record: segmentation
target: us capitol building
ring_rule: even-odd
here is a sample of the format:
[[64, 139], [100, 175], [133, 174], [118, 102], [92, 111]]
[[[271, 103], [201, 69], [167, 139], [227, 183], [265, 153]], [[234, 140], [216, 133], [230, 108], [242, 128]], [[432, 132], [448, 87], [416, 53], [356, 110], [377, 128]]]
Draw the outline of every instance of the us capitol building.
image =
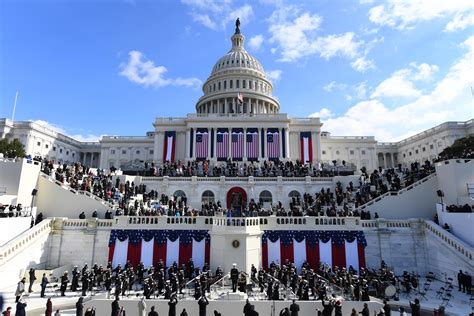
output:
[[266, 75], [262, 64], [245, 50], [243, 36], [238, 25], [231, 39], [232, 46], [229, 52], [217, 61], [202, 88], [204, 95], [196, 102], [196, 112], [183, 117], [158, 117], [153, 124], [154, 131], [147, 132], [145, 136], [103, 136], [99, 142], [80, 142], [72, 138], [30, 121], [12, 121], [8, 119], [0, 119], [0, 138], [18, 139], [24, 144], [27, 155], [47, 157], [61, 163], [81, 162], [94, 167], [107, 168], [113, 167], [125, 169], [153, 162], [159, 165], [165, 160], [173, 161], [208, 160], [214, 165], [217, 161], [230, 159], [243, 162], [273, 160], [290, 161], [298, 160], [316, 164], [331, 164], [334, 160], [340, 165], [344, 162], [356, 171], [365, 166], [369, 171], [379, 167], [393, 167], [399, 164], [406, 165], [415, 161], [423, 162], [434, 158], [445, 148], [453, 143], [455, 139], [474, 133], [474, 125], [472, 120], [464, 122], [447, 122], [411, 137], [395, 143], [379, 143], [371, 136], [334, 136], [325, 131], [319, 118], [291, 118], [285, 113], [280, 113], [280, 103], [273, 95], [273, 85]]

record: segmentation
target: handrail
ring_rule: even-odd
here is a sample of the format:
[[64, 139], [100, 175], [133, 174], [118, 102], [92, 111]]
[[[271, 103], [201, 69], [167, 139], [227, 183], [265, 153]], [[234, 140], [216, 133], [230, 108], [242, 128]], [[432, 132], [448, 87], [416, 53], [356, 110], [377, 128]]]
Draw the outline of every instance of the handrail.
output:
[[17, 254], [23, 249], [27, 247], [32, 242], [34, 242], [36, 238], [46, 233], [50, 232], [53, 225], [53, 219], [45, 219], [35, 226], [24, 232], [0, 247], [0, 266], [12, 258]]
[[388, 196], [396, 196], [400, 195], [429, 180], [436, 176], [436, 172], [434, 172], [429, 175], [413, 183], [412, 184], [397, 191], [389, 191], [375, 198], [356, 208], [359, 211], [365, 209], [366, 207], [371, 205], [379, 201]]
[[342, 288], [335, 284], [330, 282], [330, 281], [319, 274], [317, 273], [314, 274], [319, 277], [321, 279], [325, 281], [328, 285], [329, 286], [336, 289], [340, 292], [340, 296], [345, 297], [343, 288]]
[[41, 170], [40, 175], [40, 176], [58, 185], [64, 189], [67, 190], [72, 193], [78, 195], [84, 195], [99, 202], [104, 205], [112, 209], [113, 209], [117, 206], [112, 203], [108, 201], [107, 201], [91, 192], [80, 190], [75, 189], [59, 181], [48, 175], [42, 171]]
[[429, 220], [425, 220], [424, 225], [426, 229], [439, 238], [450, 248], [456, 252], [460, 255], [471, 261], [474, 259], [474, 249], [470, 246], [459, 239], [451, 233], [445, 230], [441, 227], [433, 222]]

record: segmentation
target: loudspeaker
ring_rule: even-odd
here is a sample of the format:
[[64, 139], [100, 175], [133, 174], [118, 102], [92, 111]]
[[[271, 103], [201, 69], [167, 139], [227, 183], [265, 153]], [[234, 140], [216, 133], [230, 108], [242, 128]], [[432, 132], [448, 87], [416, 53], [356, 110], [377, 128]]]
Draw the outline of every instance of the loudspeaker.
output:
[[36, 196], [36, 195], [38, 191], [37, 189], [33, 189], [31, 194], [32, 196]]

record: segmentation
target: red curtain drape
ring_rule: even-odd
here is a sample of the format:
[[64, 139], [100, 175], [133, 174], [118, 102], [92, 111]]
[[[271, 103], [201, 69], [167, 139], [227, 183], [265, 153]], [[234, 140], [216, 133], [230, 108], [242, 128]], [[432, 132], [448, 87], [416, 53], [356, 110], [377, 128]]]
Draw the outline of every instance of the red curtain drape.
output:
[[289, 243], [291, 244], [286, 245], [281, 241], [281, 237], [280, 240], [280, 263], [283, 264], [288, 260], [290, 262], [294, 262], [294, 257], [293, 242]]
[[113, 260], [113, 256], [115, 247], [115, 243], [113, 244], [110, 246], [109, 245], [108, 261], [108, 262], [112, 262]]
[[304, 138], [300, 136], [300, 150], [301, 160], [304, 164], [305, 161], [303, 160], [305, 159], [304, 154]]
[[128, 244], [127, 260], [128, 262], [129, 260], [133, 267], [137, 267], [140, 262], [141, 258], [141, 240], [136, 244], [135, 245], [130, 242]]
[[210, 267], [210, 241], [206, 240], [205, 245], [205, 263], [207, 263]]
[[268, 248], [267, 243], [262, 243], [262, 266], [265, 271], [269, 270], [268, 269]]
[[310, 136], [308, 139], [308, 146], [309, 158], [311, 164], [313, 161], [312, 145], [312, 139]]
[[344, 245], [339, 246], [333, 242], [332, 247], [332, 260], [333, 270], [336, 266], [340, 268], [346, 267], [346, 262], [345, 249]]
[[172, 140], [172, 148], [171, 157], [171, 161], [174, 162], [175, 153], [176, 141], [176, 135], [173, 135]]
[[156, 242], [154, 242], [153, 259], [153, 265], [155, 266], [160, 262], [158, 261], [162, 260], [164, 265], [166, 265], [166, 254], [167, 244], [165, 243], [160, 244]]
[[313, 270], [316, 271], [319, 269], [320, 256], [319, 251], [319, 243], [315, 243], [315, 247], [311, 247], [311, 246], [307, 241], [306, 243], [306, 255], [308, 263]]
[[360, 243], [358, 243], [358, 252], [359, 268], [365, 268], [366, 264], [365, 259], [365, 250], [362, 244]]
[[180, 242], [179, 249], [179, 264], [180, 266], [187, 263], [192, 256], [192, 243], [186, 244]]

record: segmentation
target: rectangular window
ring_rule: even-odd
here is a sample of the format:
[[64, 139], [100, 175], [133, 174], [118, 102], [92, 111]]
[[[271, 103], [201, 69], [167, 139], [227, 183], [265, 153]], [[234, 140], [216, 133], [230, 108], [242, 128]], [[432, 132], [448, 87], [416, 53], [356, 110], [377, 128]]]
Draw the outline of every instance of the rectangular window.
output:
[[430, 149], [433, 149], [434, 147], [434, 145], [432, 144], [430, 144]]
[[66, 155], [69, 155], [69, 151], [66, 151]]
[[350, 155], [354, 155], [354, 151], [352, 150], [350, 150]]
[[154, 154], [154, 150], [150, 150], [149, 152], [151, 156], [152, 155]]
[[366, 153], [365, 150], [362, 150], [361, 153], [363, 155], [367, 154]]
[[140, 150], [137, 150], [136, 153], [138, 156], [140, 154]]
[[240, 83], [239, 85], [240, 81], [238, 80], [236, 80], [236, 88], [239, 88]]
[[124, 154], [126, 154], [126, 150], [122, 150], [122, 154], [126, 155]]
[[227, 89], [227, 82], [225, 79], [224, 84], [224, 89]]
[[243, 80], [243, 87], [245, 90], [246, 86], [246, 82], [247, 81]]
[[111, 152], [112, 155], [114, 155], [116, 151], [112, 149]]
[[220, 92], [221, 88], [221, 82], [219, 82], [218, 85], [218, 89]]
[[75, 157], [75, 153], [72, 153], [72, 157]]
[[230, 80], [230, 89], [234, 88], [233, 87], [233, 80]]
[[54, 145], [52, 149], [54, 150], [52, 151], [56, 151], [56, 147]]
[[63, 149], [60, 149], [59, 152], [62, 153], [63, 151]]
[[49, 146], [47, 143], [45, 146], [46, 149], [50, 147]]
[[325, 155], [326, 153], [326, 151], [324, 149], [322, 152], [322, 155]]
[[415, 150], [415, 154], [418, 154], [419, 151], [417, 150]]
[[41, 144], [41, 142], [37, 142], [37, 146], [40, 146]]
[[425, 152], [426, 150], [425, 146], [424, 148], [423, 146], [422, 151]]

